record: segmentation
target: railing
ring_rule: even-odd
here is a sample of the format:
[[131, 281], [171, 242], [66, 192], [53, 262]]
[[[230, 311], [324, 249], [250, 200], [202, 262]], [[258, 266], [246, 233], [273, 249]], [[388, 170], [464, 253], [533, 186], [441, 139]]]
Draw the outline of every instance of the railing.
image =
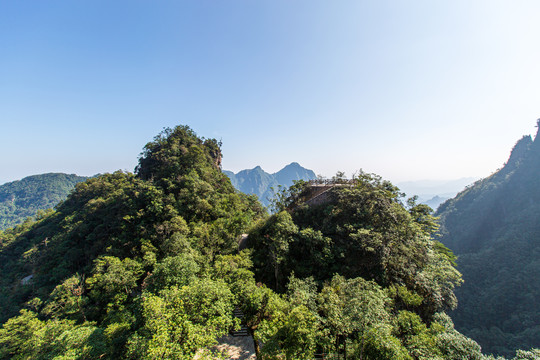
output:
[[313, 180], [309, 180], [308, 183], [309, 186], [324, 186], [343, 185], [347, 184], [350, 185], [354, 185], [358, 183], [358, 179], [315, 179]]

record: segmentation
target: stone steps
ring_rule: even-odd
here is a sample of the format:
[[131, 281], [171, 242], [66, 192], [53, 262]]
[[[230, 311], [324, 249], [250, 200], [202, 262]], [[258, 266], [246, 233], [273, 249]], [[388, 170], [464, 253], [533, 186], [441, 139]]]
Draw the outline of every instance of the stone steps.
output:
[[240, 329], [238, 330], [232, 330], [231, 329], [230, 334], [235, 337], [242, 336], [249, 336], [249, 331], [246, 325], [243, 324], [244, 315], [240, 308], [236, 307], [233, 312], [233, 316], [239, 319], [240, 319], [241, 325]]

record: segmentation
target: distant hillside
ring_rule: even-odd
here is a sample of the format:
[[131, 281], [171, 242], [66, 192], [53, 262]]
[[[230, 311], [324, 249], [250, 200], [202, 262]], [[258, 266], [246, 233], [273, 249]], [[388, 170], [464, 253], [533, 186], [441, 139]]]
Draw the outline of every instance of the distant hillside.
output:
[[268, 206], [269, 203], [268, 198], [272, 198], [273, 194], [272, 188], [276, 189], [279, 185], [287, 187], [291, 186], [294, 180], [311, 180], [316, 179], [315, 173], [311, 170], [305, 168], [295, 162], [293, 162], [274, 174], [267, 173], [259, 166], [252, 169], [243, 170], [235, 174], [233, 172], [224, 170], [224, 173], [230, 178], [232, 183], [235, 188], [244, 193], [257, 195], [263, 205]]
[[457, 193], [463, 190], [467, 186], [468, 186], [478, 179], [471, 177], [452, 180], [428, 180], [410, 181], [398, 183], [397, 184], [401, 191], [405, 192], [409, 198], [410, 197], [416, 195], [418, 196], [418, 203], [422, 203], [431, 207], [432, 209], [437, 210], [438, 206], [448, 199], [455, 197]]
[[441, 204], [450, 198], [451, 197], [442, 197], [438, 195], [435, 196], [427, 200], [422, 200], [419, 202], [430, 206], [432, 209], [437, 210], [440, 205]]
[[458, 269], [463, 273], [464, 285], [456, 291], [459, 306], [452, 316], [458, 330], [478, 341], [487, 352], [509, 355], [518, 348], [540, 347], [540, 267], [540, 138], [537, 134], [534, 142], [530, 136], [525, 136], [516, 144], [506, 165], [496, 173], [486, 179], [480, 180], [440, 206], [436, 215], [440, 216], [443, 227], [441, 241], [458, 255]]
[[36, 215], [37, 211], [52, 208], [65, 199], [77, 183], [85, 181], [87, 177], [57, 173], [46, 173], [48, 174], [34, 175], [17, 181], [6, 183], [0, 186], [0, 230], [8, 228], [23, 222], [25, 218]]

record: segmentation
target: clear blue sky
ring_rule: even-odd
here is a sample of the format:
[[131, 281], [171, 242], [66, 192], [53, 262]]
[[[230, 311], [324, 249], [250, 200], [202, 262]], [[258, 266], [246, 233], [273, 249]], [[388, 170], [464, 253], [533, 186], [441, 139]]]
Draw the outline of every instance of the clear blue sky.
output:
[[132, 171], [142, 147], [164, 128], [186, 123], [200, 135], [223, 140], [223, 168], [235, 171], [260, 165], [270, 173], [293, 161], [329, 177], [341, 169], [349, 174], [361, 168], [394, 181], [488, 176], [503, 164], [516, 141], [524, 134], [536, 133], [535, 124], [540, 112], [540, 1], [457, 1], [326, 1], [308, 0], [146, 1], [23, 1], [7, 0], [0, 3], [0, 183], [43, 172], [64, 172], [88, 175], [120, 169]]

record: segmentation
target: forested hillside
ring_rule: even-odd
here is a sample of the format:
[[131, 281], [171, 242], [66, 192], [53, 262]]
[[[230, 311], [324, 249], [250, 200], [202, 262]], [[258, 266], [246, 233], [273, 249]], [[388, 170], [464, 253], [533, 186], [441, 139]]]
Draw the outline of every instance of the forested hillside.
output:
[[52, 208], [65, 199], [77, 183], [85, 181], [87, 177], [57, 173], [49, 173], [47, 174], [35, 175], [23, 178], [22, 180], [6, 183], [0, 186], [0, 231], [21, 223], [28, 217], [33, 216], [40, 210], [44, 210]]
[[[235, 307], [243, 311], [243, 323], [253, 340], [258, 359], [313, 359], [317, 353], [328, 359], [441, 359], [494, 359], [481, 354], [480, 345], [456, 331], [446, 311], [457, 306], [453, 290], [461, 281], [452, 252], [431, 237], [437, 227], [428, 207], [410, 201], [406, 207], [400, 202], [398, 188], [376, 176], [362, 173], [350, 182], [338, 177], [321, 202], [310, 203], [311, 188], [303, 181], [280, 193], [274, 204], [278, 212], [269, 216], [255, 197], [236, 191], [221, 169], [221, 150], [217, 140], [200, 138], [185, 125], [164, 131], [145, 146], [134, 174], [122, 172], [98, 176], [82, 183], [55, 210], [0, 233], [0, 359], [194, 359], [214, 359], [211, 348], [218, 338], [241, 325], [233, 315]], [[515, 359], [533, 359], [540, 354], [538, 350], [517, 353]], [[243, 233], [249, 233], [244, 250], [238, 251], [238, 241]]]
[[[28, 217], [35, 216], [39, 210], [45, 210], [53, 208], [62, 201], [66, 199], [77, 183], [87, 180], [88, 177], [59, 173], [49, 173], [45, 174], [35, 175], [26, 177], [20, 180], [7, 183], [0, 185], [0, 231], [21, 223]], [[247, 194], [255, 194], [263, 205], [268, 206], [268, 199], [273, 197], [274, 193], [273, 188], [277, 190], [279, 186], [288, 187], [292, 185], [294, 180], [310, 180], [316, 178], [315, 174], [310, 170], [304, 168], [297, 163], [291, 163], [275, 174], [268, 174], [259, 167], [249, 170], [243, 170], [236, 174], [229, 171], [224, 171], [229, 177], [234, 187]]]
[[458, 329], [479, 342], [486, 351], [508, 355], [518, 348], [540, 347], [540, 237], [540, 138], [538, 134], [533, 142], [530, 136], [524, 136], [515, 146], [505, 166], [493, 175], [477, 182], [441, 206], [438, 211], [443, 227], [441, 241], [458, 255], [458, 269], [463, 273], [464, 285], [456, 291], [460, 305], [452, 315]]
[[224, 171], [229, 177], [235, 188], [247, 194], [254, 194], [258, 197], [260, 202], [266, 207], [270, 204], [269, 199], [272, 199], [279, 186], [287, 188], [293, 185], [293, 181], [302, 180], [308, 181], [316, 179], [315, 173], [311, 170], [304, 168], [297, 163], [293, 162], [274, 174], [267, 173], [259, 166], [252, 169], [243, 170], [235, 174], [230, 171]]
[[[99, 176], [77, 185], [75, 191], [51, 213], [45, 214], [33, 224], [29, 222], [0, 234], [0, 321], [5, 322], [0, 332], [0, 358], [48, 359], [58, 355], [67, 358], [192, 358], [194, 351], [211, 343], [234, 324], [231, 314], [235, 296], [214, 264], [223, 262], [236, 251], [237, 238], [255, 220], [263, 216], [262, 207], [255, 198], [237, 192], [220, 169], [221, 153], [217, 141], [200, 139], [188, 127], [178, 127], [162, 133], [145, 146], [135, 174], [119, 172]], [[159, 331], [163, 339], [153, 337]], [[220, 271], [227, 271], [227, 262]]]

